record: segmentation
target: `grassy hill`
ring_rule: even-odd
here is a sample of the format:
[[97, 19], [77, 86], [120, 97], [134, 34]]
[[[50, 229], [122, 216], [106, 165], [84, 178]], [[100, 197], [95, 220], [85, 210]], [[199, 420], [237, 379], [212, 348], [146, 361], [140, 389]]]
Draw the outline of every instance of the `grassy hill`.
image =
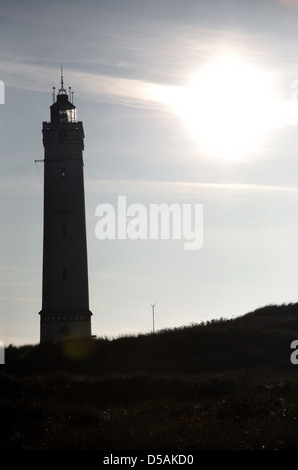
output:
[[0, 445], [1, 449], [69, 449], [144, 450], [281, 449], [297, 449], [298, 415], [297, 393], [298, 367], [290, 362], [292, 340], [298, 339], [298, 303], [278, 306], [271, 305], [231, 320], [221, 319], [158, 333], [113, 339], [68, 340], [55, 344], [48, 343], [18, 347], [10, 346], [6, 349], [6, 364], [0, 368], [0, 411], [1, 421], [6, 431]]

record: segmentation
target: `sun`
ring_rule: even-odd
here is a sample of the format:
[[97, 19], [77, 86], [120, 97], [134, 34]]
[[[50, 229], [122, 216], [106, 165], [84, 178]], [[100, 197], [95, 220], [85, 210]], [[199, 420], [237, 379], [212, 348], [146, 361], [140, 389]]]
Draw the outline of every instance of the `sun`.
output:
[[271, 130], [284, 121], [286, 112], [284, 104], [274, 96], [274, 88], [267, 74], [232, 54], [223, 54], [200, 69], [185, 87], [177, 87], [169, 98], [171, 105], [182, 117], [187, 128], [205, 153], [226, 160], [244, 159]]

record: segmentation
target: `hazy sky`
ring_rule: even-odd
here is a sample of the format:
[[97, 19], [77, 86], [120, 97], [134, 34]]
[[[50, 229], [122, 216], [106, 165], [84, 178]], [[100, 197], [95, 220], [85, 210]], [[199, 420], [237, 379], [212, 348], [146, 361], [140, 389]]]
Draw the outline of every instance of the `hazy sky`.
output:
[[[156, 302], [155, 329], [176, 327], [214, 318], [238, 316], [270, 303], [297, 302], [298, 295], [298, 2], [287, 0], [149, 0], [24, 1], [2, 0], [0, 11], [0, 79], [5, 83], [5, 104], [0, 104], [0, 166], [1, 214], [0, 270], [0, 338], [6, 345], [39, 342], [39, 312], [41, 307], [42, 229], [43, 205], [43, 164], [33, 162], [43, 158], [42, 122], [49, 120], [49, 108], [52, 103], [52, 86], [60, 87], [60, 62], [63, 62], [65, 87], [71, 86], [79, 120], [83, 121], [85, 132], [84, 168], [88, 248], [90, 308], [92, 312], [92, 333], [99, 336], [152, 331], [152, 304]], [[98, 240], [95, 234], [97, 206], [102, 203], [116, 204], [119, 195], [126, 195], [128, 204], [138, 203], [147, 208], [153, 203], [204, 204], [204, 241], [201, 250], [185, 251], [183, 240]]]

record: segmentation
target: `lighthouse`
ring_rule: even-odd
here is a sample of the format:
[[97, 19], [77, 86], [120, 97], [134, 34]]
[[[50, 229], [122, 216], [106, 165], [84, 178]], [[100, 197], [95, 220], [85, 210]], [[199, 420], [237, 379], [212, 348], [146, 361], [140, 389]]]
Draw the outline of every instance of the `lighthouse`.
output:
[[76, 108], [73, 103], [72, 93], [65, 90], [62, 67], [61, 68], [61, 85], [57, 94], [53, 91], [53, 103], [50, 107], [50, 122], [43, 122], [42, 130], [44, 151], [44, 197], [43, 220], [43, 257], [42, 280], [42, 309], [39, 313], [40, 317], [40, 341], [57, 341], [69, 337], [91, 337], [91, 313], [89, 309], [88, 275], [87, 252], [83, 163], [84, 138], [83, 122], [76, 120]]

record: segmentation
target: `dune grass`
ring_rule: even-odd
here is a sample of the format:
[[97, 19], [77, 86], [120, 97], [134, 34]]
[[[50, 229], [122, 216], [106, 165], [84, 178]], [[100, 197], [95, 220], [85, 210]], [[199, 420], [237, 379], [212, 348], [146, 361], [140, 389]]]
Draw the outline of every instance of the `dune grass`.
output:
[[9, 346], [6, 350], [6, 365], [0, 368], [0, 416], [5, 433], [0, 445], [1, 449], [156, 450], [228, 450], [297, 449], [298, 415], [297, 389], [298, 383], [297, 367], [290, 363], [290, 344], [298, 335], [296, 328], [298, 315], [297, 304], [286, 306], [270, 306], [234, 320], [217, 320], [174, 330], [166, 330], [155, 334], [113, 339], [67, 340], [61, 343], [19, 347]]

